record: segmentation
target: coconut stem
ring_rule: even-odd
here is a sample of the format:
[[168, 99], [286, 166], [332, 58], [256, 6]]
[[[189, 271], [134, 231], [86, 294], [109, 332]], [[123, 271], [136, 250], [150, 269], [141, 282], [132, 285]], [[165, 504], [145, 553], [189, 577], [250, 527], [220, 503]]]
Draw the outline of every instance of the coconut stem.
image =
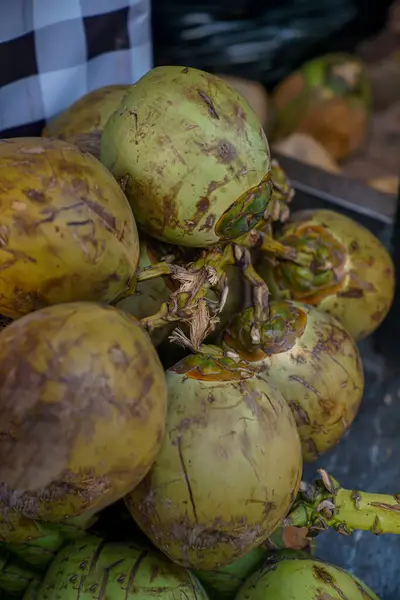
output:
[[249, 283], [253, 290], [253, 302], [255, 314], [255, 320], [265, 320], [268, 316], [268, 307], [269, 291], [267, 285], [261, 277], [256, 271], [251, 261], [251, 256], [249, 250], [240, 246], [235, 244], [234, 248], [236, 263], [240, 268], [244, 277]]
[[[310, 268], [315, 260], [314, 256], [308, 253], [299, 251], [291, 246], [282, 244], [267, 233], [256, 229], [254, 229], [239, 237], [235, 242], [241, 246], [250, 249], [254, 249], [271, 255], [282, 260], [293, 262], [303, 267]], [[327, 265], [323, 265], [324, 269]]]
[[315, 542], [310, 537], [308, 528], [305, 528], [293, 526], [282, 526], [277, 528], [262, 545], [269, 550], [283, 550], [287, 549], [294, 550], [301, 550], [309, 552], [311, 554], [314, 548]]
[[[172, 293], [168, 301], [163, 303], [157, 313], [141, 319], [141, 324], [150, 331], [166, 325], [167, 323], [177, 321], [188, 324], [190, 328], [190, 342], [194, 348], [198, 348], [203, 340], [213, 329], [217, 321], [210, 313], [208, 304], [205, 297], [210, 288], [219, 287], [220, 283], [225, 280], [223, 271], [218, 270], [211, 264], [212, 260], [205, 262], [201, 260], [184, 267], [170, 264], [170, 273], [172, 278], [180, 283], [180, 287]], [[218, 312], [218, 306], [215, 312]]]
[[[255, 270], [252, 264], [250, 250], [235, 243], [229, 243], [222, 247], [212, 248], [196, 261], [184, 267], [171, 264], [160, 263], [138, 274], [138, 281], [167, 274], [180, 283], [179, 289], [171, 294], [169, 300], [162, 305], [157, 313], [141, 320], [142, 325], [150, 331], [174, 321], [186, 322], [190, 327], [190, 343], [193, 348], [198, 349], [201, 343], [214, 329], [219, 319], [218, 315], [221, 311], [225, 302], [228, 291], [226, 270], [229, 266], [236, 265], [241, 269], [244, 279], [250, 283], [253, 292], [254, 320], [253, 334], [256, 341], [259, 336], [258, 325], [266, 321], [269, 315], [268, 299], [269, 293], [267, 285]], [[207, 293], [210, 288], [216, 288], [219, 293], [219, 301], [214, 307], [206, 297]], [[179, 342], [182, 337], [180, 332], [178, 336], [172, 336], [171, 340]]]
[[264, 214], [263, 222], [260, 221], [260, 226], [256, 226], [257, 229], [266, 230], [262, 227], [267, 227], [270, 231], [270, 224], [277, 221], [284, 222], [290, 217], [290, 210], [289, 205], [293, 198], [295, 193], [286, 174], [279, 164], [277, 160], [273, 159], [271, 163], [271, 174], [272, 192]]
[[139, 270], [138, 270], [136, 274], [136, 278], [137, 282], [147, 281], [153, 279], [157, 278], [161, 276], [171, 275], [173, 272], [173, 265], [165, 262], [160, 262], [156, 264]]
[[345, 489], [331, 476], [321, 469], [319, 472], [322, 478], [313, 485], [304, 484], [293, 507], [284, 523], [286, 526], [291, 525], [310, 528], [310, 534], [316, 534], [331, 527], [343, 535], [349, 535], [356, 530], [369, 531], [375, 534], [400, 534], [400, 495], [391, 495], [371, 493]]

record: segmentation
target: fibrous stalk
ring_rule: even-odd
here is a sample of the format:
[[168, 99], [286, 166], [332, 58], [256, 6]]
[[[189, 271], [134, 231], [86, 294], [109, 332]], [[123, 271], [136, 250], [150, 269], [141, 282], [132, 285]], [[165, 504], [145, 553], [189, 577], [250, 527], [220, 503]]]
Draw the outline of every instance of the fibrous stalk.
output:
[[[140, 321], [150, 332], [171, 322], [188, 323], [190, 330], [189, 338], [194, 348], [198, 348], [202, 342], [214, 329], [229, 292], [227, 284], [226, 269], [234, 265], [240, 268], [244, 279], [251, 285], [255, 321], [252, 334], [256, 344], [260, 325], [268, 319], [269, 313], [268, 301], [269, 297], [268, 286], [252, 265], [251, 250], [265, 253], [272, 258], [292, 262], [316, 273], [330, 268], [331, 264], [324, 259], [320, 261], [314, 254], [283, 244], [272, 237], [268, 231], [268, 224], [265, 220], [266, 230], [254, 229], [242, 235], [233, 242], [204, 251], [201, 257], [185, 266], [177, 265], [165, 260], [137, 272], [135, 279], [139, 282], [167, 275], [178, 285], [178, 289], [172, 293], [168, 301], [163, 303], [156, 314], [144, 318]], [[220, 302], [215, 303], [208, 298], [209, 289], [217, 290]]]
[[315, 535], [331, 527], [343, 535], [349, 535], [356, 530], [369, 531], [375, 534], [400, 534], [400, 494], [388, 495], [344, 489], [337, 481], [324, 470], [320, 469], [321, 478], [313, 485], [303, 484], [292, 509], [283, 524], [289, 526], [308, 527], [311, 535]]
[[[179, 283], [179, 288], [172, 293], [168, 301], [164, 302], [156, 314], [142, 319], [142, 324], [149, 330], [164, 326], [169, 322], [177, 321], [187, 323], [190, 328], [190, 340], [194, 348], [198, 348], [205, 337], [211, 333], [218, 321], [218, 316], [224, 305], [228, 292], [228, 287], [226, 273], [228, 266], [236, 265], [241, 269], [244, 279], [251, 284], [253, 291], [253, 302], [255, 310], [255, 320], [262, 322], [268, 318], [268, 289], [266, 284], [253, 268], [249, 250], [237, 244], [228, 244], [223, 247], [217, 247], [205, 252], [198, 260], [184, 267], [165, 263], [159, 263], [148, 269], [138, 272], [137, 276], [139, 281], [165, 275], [169, 276]], [[210, 289], [217, 289], [220, 301], [216, 304], [206, 297]]]

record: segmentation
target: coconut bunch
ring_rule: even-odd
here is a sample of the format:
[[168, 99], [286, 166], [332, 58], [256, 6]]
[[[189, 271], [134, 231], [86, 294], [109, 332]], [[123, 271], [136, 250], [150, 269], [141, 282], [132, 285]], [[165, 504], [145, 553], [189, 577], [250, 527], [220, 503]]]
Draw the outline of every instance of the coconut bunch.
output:
[[[4, 140], [0, 147], [1, 250], [0, 257], [0, 311], [6, 320], [0, 335], [0, 540], [9, 560], [37, 574], [24, 600], [73, 599], [85, 592], [87, 599], [107, 594], [114, 600], [150, 594], [171, 599], [178, 594], [199, 599], [205, 597], [196, 577], [217, 597], [262, 598], [264, 583], [242, 593], [238, 588], [269, 556], [272, 544], [293, 550], [298, 543], [286, 542], [288, 528], [301, 529], [311, 536], [329, 527], [346, 534], [357, 528], [397, 534], [400, 530], [396, 497], [367, 494], [345, 490], [325, 471], [312, 486], [301, 481], [303, 460], [315, 460], [339, 441], [356, 416], [365, 383], [356, 340], [371, 334], [385, 318], [393, 299], [394, 271], [390, 256], [376, 237], [353, 221], [333, 211], [291, 212], [292, 189], [284, 171], [270, 157], [268, 141], [257, 117], [244, 98], [223, 79], [187, 67], [159, 67], [114, 96], [101, 92], [83, 99], [47, 127], [44, 137]], [[120, 500], [126, 507], [125, 519], [137, 525], [151, 550], [132, 548], [137, 533], [120, 542], [114, 538], [112, 517], [104, 542], [86, 540], [97, 520]], [[100, 143], [100, 154], [77, 141], [94, 130]], [[296, 588], [296, 562], [286, 563]], [[316, 579], [313, 589], [325, 591], [322, 582]], [[312, 573], [320, 567], [310, 564], [304, 572]], [[218, 592], [221, 581], [230, 585]]]
[[250, 598], [259, 600], [270, 597], [280, 599], [314, 597], [310, 595], [325, 593], [334, 600], [342, 600], [344, 594], [353, 600], [378, 600], [374, 593], [362, 582], [339, 568], [295, 552], [270, 555], [247, 579], [229, 596], [221, 585], [206, 588], [195, 575], [185, 568], [174, 564], [159, 552], [148, 546], [133, 542], [125, 543], [108, 542], [100, 537], [88, 535], [80, 541], [68, 544], [57, 554], [45, 573], [38, 573], [13, 560], [3, 552], [0, 557], [0, 598], [31, 600], [72, 600], [85, 597], [89, 600], [96, 600], [102, 595], [113, 600], [149, 600], [155, 598], [170, 600], [181, 598], [189, 600], [211, 600], [215, 598], [230, 598], [240, 600]]

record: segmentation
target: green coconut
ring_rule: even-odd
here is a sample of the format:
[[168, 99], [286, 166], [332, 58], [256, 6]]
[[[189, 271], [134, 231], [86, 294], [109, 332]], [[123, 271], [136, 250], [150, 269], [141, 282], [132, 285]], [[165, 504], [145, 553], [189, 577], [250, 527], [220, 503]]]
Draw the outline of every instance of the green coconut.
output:
[[84, 516], [62, 523], [43, 523], [35, 521], [30, 524], [35, 530], [35, 537], [29, 536], [25, 542], [13, 543], [3, 543], [4, 548], [8, 550], [12, 555], [25, 564], [37, 571], [44, 571], [48, 565], [63, 545], [68, 542], [82, 537], [86, 534], [86, 530], [96, 521], [96, 516], [88, 519]]
[[251, 576], [241, 588], [234, 600], [348, 600], [380, 600], [371, 590], [357, 578], [339, 567], [316, 560], [304, 558], [286, 558], [280, 561], [278, 555], [277, 559], [265, 564], [261, 569]]
[[271, 195], [271, 163], [268, 142], [257, 116], [244, 98], [221, 78], [193, 68], [174, 66], [161, 66], [151, 70], [130, 89], [117, 111], [111, 116], [104, 129], [101, 142], [101, 160], [121, 183], [130, 202], [138, 223], [145, 232], [165, 242], [187, 246], [202, 247], [221, 241], [235, 238], [251, 229], [263, 216]]
[[[39, 596], [38, 596], [40, 588], [40, 580], [35, 580], [30, 583], [30, 584], [25, 592], [23, 596], [23, 600], [38, 600]], [[2, 597], [0, 595], [0, 600], [3, 600]], [[9, 598], [5, 599], [4, 600], [10, 600], [9, 599]]]
[[93, 303], [68, 303], [46, 308], [21, 318], [0, 332], [0, 509], [0, 540], [11, 543], [20, 543], [43, 535], [35, 521], [66, 522], [80, 515], [87, 517], [124, 496], [145, 476], [161, 446], [165, 428], [167, 391], [163, 369], [149, 337], [137, 320], [114, 308]]
[[290, 219], [276, 235], [276, 239], [309, 257], [311, 263], [309, 268], [289, 261], [278, 261], [274, 264], [262, 256], [257, 266], [257, 271], [267, 283], [273, 299], [291, 299], [315, 306], [339, 319], [347, 331], [357, 340], [367, 337], [377, 329], [388, 313], [394, 297], [395, 278], [393, 261], [382, 243], [365, 227], [348, 217], [330, 210], [306, 210], [293, 213]]
[[371, 111], [371, 86], [364, 64], [358, 57], [343, 53], [332, 53], [307, 62], [277, 85], [271, 97], [272, 107], [269, 131], [273, 141], [285, 139], [294, 132], [305, 133], [322, 144], [333, 158], [339, 161], [363, 146], [368, 129]]
[[355, 341], [338, 320], [310, 305], [289, 301], [272, 301], [269, 318], [261, 327], [259, 339], [255, 345], [251, 338], [255, 312], [251, 307], [237, 316], [223, 334], [223, 344], [226, 349], [237, 352], [242, 359], [250, 362], [266, 380], [278, 388], [292, 410], [297, 424], [301, 440], [304, 461], [314, 460], [337, 444], [353, 421], [359, 409], [364, 389], [364, 374], [360, 355]]
[[[209, 596], [210, 600], [231, 600], [235, 595], [241, 586], [249, 577], [253, 573], [260, 568], [271, 554], [273, 549], [277, 550], [279, 547], [279, 556], [285, 556], [294, 557], [311, 555], [312, 551], [312, 546], [309, 539], [307, 540], [301, 528], [291, 527], [279, 527], [267, 542], [253, 549], [247, 554], [228, 565], [219, 569], [211, 571], [194, 571], [196, 576], [204, 586]], [[285, 536], [285, 530], [291, 530], [289, 536]], [[293, 534], [293, 531], [301, 532], [300, 535]], [[287, 546], [288, 543], [293, 545], [293, 547]]]
[[0, 546], [0, 599], [4, 596], [8, 596], [11, 600], [15, 598], [20, 598], [27, 588], [31, 583], [38, 580], [39, 576], [35, 571], [22, 564], [15, 559], [12, 554]]
[[139, 259], [139, 244], [137, 228], [128, 201], [115, 180], [104, 166], [92, 156], [81, 152], [77, 147], [62, 141], [42, 138], [17, 138], [6, 140], [0, 144], [0, 193], [1, 213], [0, 238], [1, 242], [0, 261], [0, 314], [14, 319], [42, 307], [63, 302], [84, 301], [111, 302], [132, 283]]
[[263, 546], [259, 546], [249, 552], [229, 565], [216, 570], [208, 571], [194, 571], [194, 573], [204, 586], [209, 596], [210, 600], [231, 600], [244, 582], [254, 572], [263, 564], [266, 559], [268, 552]]
[[100, 157], [100, 145], [103, 128], [111, 115], [118, 107], [123, 97], [129, 89], [131, 85], [110, 85], [96, 89], [81, 97], [68, 108], [50, 121], [42, 131], [42, 137], [58, 138], [77, 145], [80, 149], [89, 152], [98, 158]]
[[167, 371], [168, 399], [167, 433], [160, 451], [148, 475], [126, 498], [127, 505], [133, 517], [150, 540], [174, 562], [193, 569], [212, 570], [229, 564], [243, 556], [266, 540], [282, 521], [288, 512], [299, 489], [302, 467], [300, 440], [292, 413], [280, 393], [242, 364], [224, 357], [214, 347], [209, 354], [190, 355]]
[[181, 598], [187, 600], [207, 600], [207, 596], [201, 585], [189, 571], [172, 563], [160, 554], [132, 543], [111, 543], [95, 537], [88, 537], [87, 540], [66, 546], [57, 556], [49, 568], [41, 584], [27, 591], [24, 600], [76, 600], [81, 598], [87, 600], [97, 600], [101, 598], [113, 600], [153, 600], [157, 598], [164, 600], [174, 600]]

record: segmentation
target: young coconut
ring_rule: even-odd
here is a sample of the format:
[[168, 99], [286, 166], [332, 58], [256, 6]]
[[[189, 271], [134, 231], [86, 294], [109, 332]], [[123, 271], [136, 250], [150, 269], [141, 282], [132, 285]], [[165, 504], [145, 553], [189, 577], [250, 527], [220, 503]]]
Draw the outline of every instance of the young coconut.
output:
[[282, 557], [278, 554], [258, 571], [252, 575], [240, 589], [235, 600], [320, 600], [379, 600], [372, 590], [357, 578], [339, 567], [315, 559]]
[[86, 531], [96, 523], [97, 519], [97, 515], [93, 516], [87, 516], [84, 514], [78, 517], [63, 522], [51, 523], [44, 523], [37, 521], [30, 523], [30, 527], [35, 530], [35, 536], [30, 537], [26, 541], [18, 543], [8, 543], [2, 542], [2, 546], [14, 556], [18, 560], [31, 567], [36, 571], [44, 571], [57, 553], [67, 542], [81, 538], [86, 535]]
[[289, 298], [315, 306], [339, 319], [350, 334], [357, 340], [363, 339], [377, 329], [388, 313], [394, 297], [394, 267], [391, 257], [380, 241], [368, 230], [353, 220], [339, 213], [328, 210], [304, 211], [295, 212], [276, 237], [282, 244], [295, 250], [302, 256], [302, 263], [278, 258], [273, 262], [262, 255], [256, 271], [266, 280], [273, 299]]
[[303, 458], [306, 462], [314, 460], [337, 444], [356, 416], [362, 398], [364, 386], [364, 374], [360, 355], [356, 344], [352, 337], [336, 319], [312, 306], [290, 301], [272, 301], [269, 318], [259, 329], [259, 336], [256, 340], [252, 335], [254, 312], [252, 308], [248, 308], [236, 317], [223, 333], [223, 347], [238, 354], [242, 360], [250, 362], [266, 380], [278, 388], [293, 412], [298, 428], [302, 444]]
[[148, 335], [135, 319], [114, 308], [91, 303], [69, 303], [46, 308], [21, 318], [0, 332], [0, 411], [2, 416], [0, 430], [0, 540], [7, 542], [22, 542], [42, 535], [34, 521], [62, 522], [84, 513], [87, 517], [119, 499], [138, 484], [148, 471], [161, 445], [165, 428], [167, 391], [163, 369]]
[[[204, 586], [209, 596], [210, 600], [231, 600], [235, 595], [241, 586], [249, 577], [253, 573], [261, 567], [273, 550], [279, 550], [280, 555], [286, 552], [307, 556], [311, 556], [313, 552], [313, 544], [307, 539], [306, 535], [307, 529], [292, 527], [279, 527], [265, 543], [255, 548], [245, 555], [229, 565], [213, 571], [194, 571], [196, 576]], [[286, 534], [290, 531], [289, 535]]]
[[139, 241], [135, 221], [127, 199], [109, 171], [94, 157], [63, 141], [40, 138], [19, 138], [5, 140], [0, 145], [0, 199], [2, 210], [0, 233], [1, 243], [0, 266], [0, 313], [13, 319], [48, 305], [74, 301], [89, 301], [110, 302], [126, 289], [134, 286], [134, 277], [139, 257]]
[[[155, 320], [145, 322], [148, 328], [164, 326], [166, 320], [192, 321], [196, 313], [204, 309], [204, 304], [198, 305], [197, 291], [212, 287], [224, 288], [225, 269], [228, 265], [237, 264], [254, 288], [254, 301], [257, 306], [256, 316], [262, 320], [267, 294], [266, 283], [252, 270], [249, 252], [244, 249], [251, 245], [251, 231], [262, 219], [268, 223], [277, 219], [287, 219], [290, 196], [282, 185], [280, 171], [275, 185], [267, 138], [256, 115], [245, 99], [221, 78], [193, 68], [174, 66], [162, 66], [151, 70], [132, 87], [104, 128], [101, 144], [101, 159], [121, 184], [130, 202], [140, 228], [160, 241], [196, 248], [207, 248], [218, 243], [225, 246], [205, 254], [201, 264], [190, 265], [189, 273], [172, 273], [180, 282], [184, 295], [159, 312]], [[280, 249], [286, 257], [286, 249], [280, 245]], [[194, 346], [198, 347], [198, 340], [192, 339]], [[152, 276], [161, 274], [156, 270]], [[207, 329], [201, 339], [206, 338]]]
[[288, 406], [278, 391], [248, 369], [246, 365], [223, 356], [219, 348], [207, 347], [204, 354], [190, 355], [167, 371], [168, 399], [167, 433], [160, 451], [148, 475], [126, 498], [127, 506], [139, 526], [155, 545], [176, 563], [195, 569], [211, 570], [231, 563], [265, 541], [282, 521], [289, 509], [299, 488], [302, 467], [301, 446], [295, 422]]
[[206, 591], [210, 600], [231, 600], [242, 585], [252, 573], [262, 566], [266, 559], [268, 551], [262, 546], [258, 546], [246, 554], [229, 565], [216, 570], [208, 571], [194, 571], [195, 576], [200, 580]]
[[193, 247], [205, 247], [220, 241], [233, 239], [248, 231], [262, 218], [271, 194], [271, 163], [268, 143], [257, 116], [244, 98], [221, 78], [193, 68], [174, 66], [161, 66], [151, 70], [132, 87], [115, 113], [109, 119], [104, 129], [101, 142], [101, 160], [118, 180], [122, 181], [139, 226], [147, 233], [164, 242]]
[[[38, 579], [34, 579], [29, 585], [24, 595], [22, 600], [38, 600], [38, 595], [40, 587], [40, 580]], [[0, 600], [10, 600], [10, 598], [8, 597], [4, 597], [0, 595]]]
[[80, 149], [92, 153], [96, 158], [100, 158], [100, 147], [102, 130], [112, 113], [118, 108], [123, 97], [129, 89], [131, 85], [108, 85], [95, 90], [81, 97], [66, 110], [51, 120], [42, 131], [42, 137], [55, 138], [61, 139], [77, 145]]
[[174, 600], [181, 598], [188, 600], [208, 600], [206, 593], [193, 574], [181, 567], [172, 563], [159, 553], [132, 543], [112, 543], [89, 535], [86, 540], [71, 544], [62, 549], [50, 566], [41, 583], [31, 587], [22, 600], [68, 600], [81, 597], [87, 600], [97, 600], [104, 597], [114, 600], [153, 600], [157, 598], [164, 600]]
[[15, 559], [12, 554], [0, 546], [0, 600], [5, 596], [9, 600], [13, 600], [22, 596], [25, 591], [32, 582], [37, 581], [40, 576], [26, 565], [22, 564]]

